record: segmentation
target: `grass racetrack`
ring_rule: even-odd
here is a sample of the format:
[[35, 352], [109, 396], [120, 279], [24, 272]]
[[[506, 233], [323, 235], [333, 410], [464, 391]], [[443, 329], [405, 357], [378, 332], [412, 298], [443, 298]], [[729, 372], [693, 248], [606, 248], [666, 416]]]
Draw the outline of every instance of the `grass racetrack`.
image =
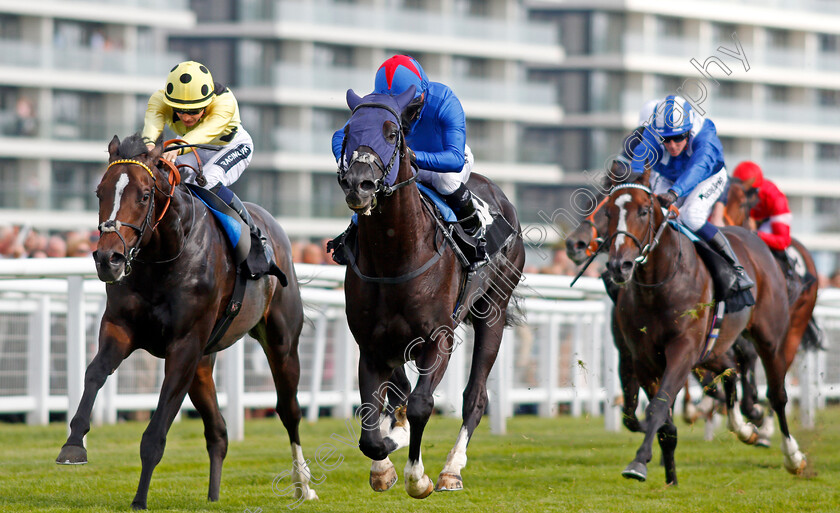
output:
[[[677, 420], [680, 437], [676, 455], [679, 486], [666, 488], [656, 443], [646, 483], [622, 479], [620, 472], [632, 459], [643, 436], [623, 430], [618, 434], [605, 432], [602, 418], [540, 418], [521, 416], [508, 420], [508, 435], [491, 436], [486, 417], [470, 443], [468, 466], [463, 470], [464, 491], [435, 493], [420, 502], [405, 495], [402, 472], [407, 456], [407, 448], [392, 455], [400, 479], [388, 493], [374, 493], [368, 486], [369, 461], [355, 448], [330, 436], [347, 437], [347, 427], [342, 420], [325, 419], [311, 425], [302, 421], [301, 432], [305, 456], [314, 462], [317, 449], [323, 447], [321, 459], [335, 468], [325, 471], [314, 464], [310, 465], [320, 500], [293, 506], [291, 496], [280, 497], [271, 490], [274, 477], [290, 469], [291, 455], [284, 429], [278, 419], [248, 420], [244, 442], [231, 442], [223, 471], [220, 502], [207, 503], [208, 465], [201, 421], [189, 418], [172, 426], [164, 456], [153, 477], [148, 501], [149, 511], [305, 512], [481, 512], [698, 512], [781, 512], [840, 512], [840, 406], [819, 411], [816, 430], [800, 429], [796, 416], [790, 419], [794, 435], [810, 461], [806, 476], [792, 476], [783, 469], [778, 427], [770, 450], [742, 445], [722, 427], [711, 442], [704, 441], [702, 423], [692, 427]], [[37, 427], [0, 423], [0, 512], [105, 512], [130, 510], [140, 471], [139, 442], [146, 423], [131, 422], [93, 428], [87, 438], [89, 465], [60, 466], [53, 463], [67, 435], [65, 424]], [[427, 472], [434, 482], [457, 435], [461, 421], [437, 416], [430, 419], [424, 438], [423, 459]], [[290, 485], [288, 478], [277, 485], [279, 491]], [[327, 458], [329, 443], [337, 450]]]

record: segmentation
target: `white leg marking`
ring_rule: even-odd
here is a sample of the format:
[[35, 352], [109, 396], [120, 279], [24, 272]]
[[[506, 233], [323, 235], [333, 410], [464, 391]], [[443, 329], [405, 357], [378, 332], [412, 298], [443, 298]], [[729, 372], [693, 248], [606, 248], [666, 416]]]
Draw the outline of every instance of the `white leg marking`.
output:
[[389, 415], [381, 414], [380, 416], [379, 427], [381, 435], [384, 438], [388, 436], [391, 432], [391, 418]]
[[449, 453], [444, 467], [441, 472], [460, 475], [461, 470], [467, 465], [467, 456], [466, 452], [467, 446], [469, 440], [467, 428], [462, 426], [454, 446]]
[[793, 473], [799, 473], [804, 466], [806, 459], [803, 453], [799, 449], [798, 444], [792, 435], [788, 438], [783, 438], [782, 443], [782, 448], [785, 458], [785, 466], [787, 470]]
[[124, 173], [120, 175], [115, 187], [114, 204], [112, 212], [108, 220], [115, 220], [120, 207], [121, 202], [121, 198], [124, 192], [125, 188], [129, 182], [128, 174]]
[[316, 492], [309, 487], [311, 473], [304, 458], [301, 446], [296, 443], [292, 443], [291, 446], [293, 461], [293, 466], [292, 479], [294, 483], [298, 483], [301, 485], [295, 487], [295, 499], [313, 500], [318, 499]]
[[715, 406], [715, 399], [712, 398], [706, 395], [704, 395], [698, 403], [697, 406], [698, 411], [703, 415], [707, 415], [712, 411]]
[[613, 204], [620, 209], [620, 214], [617, 227], [618, 234], [615, 239], [615, 250], [617, 251], [623, 243], [625, 239], [625, 235], [621, 232], [627, 232], [627, 211], [623, 206], [633, 198], [631, 196], [628, 192], [618, 197]]
[[735, 433], [742, 442], [746, 441], [755, 435], [756, 431], [755, 427], [750, 423], [745, 423], [737, 403], [737, 401], [731, 410], [728, 411], [728, 426], [729, 430]]
[[413, 462], [409, 459], [406, 464], [404, 472], [405, 478], [405, 487], [408, 494], [412, 496], [417, 496], [421, 495], [432, 486], [431, 480], [425, 473], [422, 461], [422, 457], [418, 457], [417, 461]]
[[387, 457], [382, 460], [372, 460], [371, 467], [371, 472], [377, 472], [377, 473], [386, 471], [390, 468], [393, 468], [394, 466], [390, 459]]

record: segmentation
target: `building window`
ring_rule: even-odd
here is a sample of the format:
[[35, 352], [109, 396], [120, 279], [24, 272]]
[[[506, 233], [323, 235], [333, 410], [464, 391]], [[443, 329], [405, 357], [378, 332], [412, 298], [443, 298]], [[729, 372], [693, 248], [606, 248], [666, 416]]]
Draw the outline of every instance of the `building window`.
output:
[[101, 180], [104, 169], [103, 165], [64, 161], [54, 161], [52, 171], [51, 208], [58, 210], [81, 211], [87, 210], [98, 211], [98, 201], [94, 192]]
[[766, 35], [767, 43], [770, 48], [785, 49], [789, 47], [790, 32], [786, 30], [776, 29], [766, 29]]
[[767, 140], [765, 143], [765, 153], [768, 158], [773, 159], [782, 159], [788, 157], [788, 148], [789, 144], [787, 141], [775, 140]]
[[789, 99], [789, 88], [782, 86], [767, 86], [767, 98], [770, 102], [779, 103], [787, 103]]
[[715, 44], [727, 41], [731, 41], [732, 35], [733, 33], [737, 33], [737, 25], [733, 24], [719, 23], [712, 23], [712, 43]]
[[343, 192], [336, 182], [335, 174], [326, 175], [324, 174], [312, 174], [312, 193], [311, 208], [312, 216], [318, 218], [344, 218], [349, 217], [349, 213]]
[[840, 90], [819, 89], [818, 94], [818, 102], [820, 106], [826, 106], [833, 107], [840, 106]]
[[683, 19], [674, 17], [663, 17], [657, 17], [658, 30], [658, 34], [667, 37], [682, 37], [684, 34], [684, 24]]
[[488, 59], [460, 57], [453, 57], [452, 62], [452, 74], [455, 76], [473, 78], [487, 78], [489, 75]]
[[326, 44], [315, 44], [313, 50], [313, 63], [317, 66], [325, 66], [352, 67], [354, 63], [354, 55], [353, 48], [349, 46], [334, 45]]
[[817, 144], [817, 158], [820, 160], [831, 160], [840, 163], [840, 144]]
[[6, 159], [0, 159], [0, 183], [4, 184], [0, 191], [0, 208], [21, 208], [20, 193], [20, 173], [16, 160]]
[[826, 53], [836, 53], [840, 52], [840, 37], [836, 34], [818, 34], [819, 44], [819, 51]]
[[6, 14], [0, 14], [0, 32], [3, 36], [3, 39], [12, 40], [20, 39], [21, 37], [20, 17], [18, 16]]

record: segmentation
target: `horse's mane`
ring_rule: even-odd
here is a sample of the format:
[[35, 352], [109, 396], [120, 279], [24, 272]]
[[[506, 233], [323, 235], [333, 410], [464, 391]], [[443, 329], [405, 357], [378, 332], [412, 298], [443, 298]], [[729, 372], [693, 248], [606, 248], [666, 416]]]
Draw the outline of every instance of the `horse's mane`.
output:
[[140, 133], [135, 133], [125, 138], [120, 143], [117, 152], [119, 157], [124, 158], [133, 158], [149, 152]]

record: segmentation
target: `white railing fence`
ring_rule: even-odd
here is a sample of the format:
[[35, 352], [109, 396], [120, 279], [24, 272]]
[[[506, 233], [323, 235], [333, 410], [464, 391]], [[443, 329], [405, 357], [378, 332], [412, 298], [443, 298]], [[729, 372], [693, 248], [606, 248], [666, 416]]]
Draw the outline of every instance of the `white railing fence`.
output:
[[[620, 394], [616, 353], [612, 341], [608, 319], [611, 306], [598, 279], [583, 278], [571, 289], [569, 276], [526, 275], [519, 288], [527, 323], [506, 329], [500, 353], [489, 380], [491, 429], [498, 434], [504, 432], [506, 419], [519, 410], [549, 417], [559, 413], [605, 415], [607, 430], [620, 429], [620, 409], [615, 403]], [[75, 412], [83, 390], [84, 373], [97, 348], [99, 322], [104, 308], [105, 286], [97, 280], [91, 259], [0, 260], [0, 318], [0, 414], [21, 413], [30, 424], [47, 424], [51, 412]], [[359, 404], [357, 377], [358, 350], [344, 315], [343, 267], [296, 265], [308, 320], [300, 340], [301, 374], [298, 398], [308, 420], [316, 421], [321, 414], [349, 418]], [[273, 408], [277, 401], [266, 359], [259, 345], [249, 337], [219, 354], [215, 374], [219, 396], [232, 440], [244, 437], [244, 411], [253, 408]], [[831, 342], [840, 336], [840, 290], [822, 291], [816, 314], [828, 338], [829, 351], [799, 354], [788, 380], [789, 397], [799, 405], [802, 425], [813, 426], [815, 410], [840, 397], [840, 348]], [[116, 423], [119, 412], [154, 410], [163, 374], [163, 362], [140, 350], [131, 355], [107, 381], [97, 397], [93, 415], [93, 423]], [[462, 393], [468, 376], [472, 347], [470, 327], [462, 326], [455, 332], [462, 344], [452, 353], [450, 366], [435, 395], [436, 407], [443, 415], [460, 416]], [[691, 396], [700, 397], [700, 387], [695, 385]], [[758, 372], [763, 395], [763, 371]], [[187, 397], [184, 409], [193, 408]], [[417, 379], [409, 363], [409, 376]]]

